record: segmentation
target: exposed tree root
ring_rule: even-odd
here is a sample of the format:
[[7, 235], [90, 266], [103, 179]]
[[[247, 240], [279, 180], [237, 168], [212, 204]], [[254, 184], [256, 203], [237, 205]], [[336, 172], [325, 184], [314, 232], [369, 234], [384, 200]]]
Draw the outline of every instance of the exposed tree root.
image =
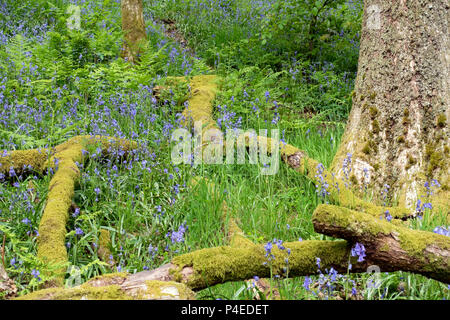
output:
[[55, 268], [51, 273], [55, 275], [54, 280], [45, 284], [45, 286], [61, 286], [63, 282], [68, 260], [65, 244], [66, 224], [68, 217], [68, 212], [72, 202], [75, 186], [80, 175], [77, 163], [83, 163], [88, 154], [87, 149], [99, 147], [104, 156], [119, 154], [119, 150], [124, 155], [137, 147], [136, 143], [131, 141], [102, 136], [77, 136], [51, 149], [40, 149], [13, 151], [4, 157], [0, 158], [2, 172], [6, 173], [13, 169], [17, 172], [22, 172], [30, 163], [35, 171], [44, 172], [46, 168], [56, 171], [50, 182], [46, 205], [39, 225], [38, 250], [38, 256], [41, 260]]
[[[448, 266], [448, 249], [449, 243], [446, 237], [427, 232], [415, 231], [391, 225], [384, 221], [379, 222], [368, 215], [356, 212], [355, 222], [342, 229], [331, 224], [340, 219], [337, 223], [344, 225], [353, 220], [350, 210], [325, 205], [318, 207], [314, 216], [314, 221], [317, 229], [332, 234], [338, 233], [344, 237], [360, 240], [367, 244], [365, 261], [358, 262], [355, 257], [351, 257], [351, 244], [344, 240], [334, 241], [313, 241], [315, 240], [283, 243], [284, 249], [274, 246], [268, 256], [263, 244], [243, 248], [228, 246], [203, 249], [175, 257], [170, 263], [150, 271], [145, 271], [132, 275], [125, 275], [126, 281], [120, 282], [120, 286], [112, 288], [109, 279], [116, 279], [117, 273], [97, 278], [96, 291], [92, 294], [92, 298], [122, 299], [128, 297], [116, 293], [136, 287], [135, 293], [144, 291], [150, 281], [162, 281], [153, 283], [161, 287], [175, 283], [181, 283], [193, 290], [200, 290], [204, 288], [229, 281], [245, 280], [257, 276], [262, 278], [277, 274], [282, 276], [289, 272], [290, 277], [318, 274], [332, 268], [340, 273], [356, 273], [365, 272], [368, 266], [376, 262], [382, 271], [411, 271], [449, 283]], [[23, 299], [79, 299], [82, 292], [86, 295], [91, 293], [82, 291], [94, 281], [93, 280], [75, 289], [50, 291], [42, 290], [23, 297]], [[106, 292], [113, 289], [113, 294], [104, 297], [96, 295], [96, 292]], [[146, 296], [137, 294], [132, 298], [146, 298]], [[320, 258], [320, 271], [317, 264], [317, 258]], [[59, 292], [53, 296], [46, 295], [48, 293]], [[421, 246], [424, 257], [420, 259]], [[336, 208], [338, 213], [329, 215]], [[349, 271], [349, 263], [353, 264]], [[419, 263], [415, 266], [409, 263]]]
[[194, 292], [181, 283], [169, 281], [163, 281], [147, 279], [140, 273], [135, 274], [116, 273], [92, 279], [80, 286], [66, 289], [60, 287], [41, 290], [32, 293], [18, 298], [18, 300], [176, 300], [174, 299], [192, 300], [195, 296]]
[[327, 205], [319, 205], [315, 211], [313, 217], [313, 223], [316, 232], [339, 238], [361, 243], [365, 246], [367, 264], [378, 265], [384, 272], [401, 270], [420, 274], [450, 284], [450, 237], [430, 232], [415, 230], [393, 224], [385, 220], [378, 219], [358, 212], [335, 206]]

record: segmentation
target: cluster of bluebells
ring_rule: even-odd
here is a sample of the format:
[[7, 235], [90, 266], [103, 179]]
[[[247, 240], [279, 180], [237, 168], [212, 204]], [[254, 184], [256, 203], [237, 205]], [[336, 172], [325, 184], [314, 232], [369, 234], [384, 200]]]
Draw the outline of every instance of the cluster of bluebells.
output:
[[[428, 201], [423, 201], [419, 198], [416, 203], [416, 215], [420, 218], [422, 217], [425, 212], [425, 210], [433, 210], [432, 203]], [[437, 180], [432, 178], [431, 183], [427, 181], [423, 184], [426, 190], [426, 197], [427, 199], [434, 194], [433, 188], [440, 188], [441, 186]], [[425, 197], [422, 194], [421, 198]]]
[[[386, 210], [384, 213], [384, 218], [389, 222], [391, 222], [392, 218], [391, 214], [390, 214], [389, 210]], [[381, 216], [380, 219], [383, 219], [383, 216]]]
[[236, 112], [229, 111], [226, 105], [220, 106], [222, 105], [218, 105], [217, 107], [220, 113], [220, 115], [217, 120], [217, 122], [220, 128], [224, 130], [229, 129], [240, 129], [242, 125], [242, 117], [238, 117], [236, 116]]
[[358, 262], [363, 262], [366, 255], [365, 252], [366, 252], [365, 248], [363, 244], [357, 242], [352, 248], [351, 251], [351, 256], [356, 257], [358, 257]]
[[38, 283], [39, 282], [42, 280], [40, 276], [40, 272], [36, 269], [34, 269], [31, 272], [31, 276], [32, 274], [33, 278], [37, 279]]
[[383, 202], [383, 206], [387, 206], [388, 204], [388, 199], [390, 186], [388, 184], [384, 184], [381, 193], [382, 200]]
[[187, 224], [184, 224], [180, 225], [177, 231], [172, 231], [167, 233], [166, 236], [166, 237], [170, 238], [172, 244], [185, 242], [184, 241], [185, 239], [184, 240], [185, 232], [186, 232], [188, 228], [186, 225]]
[[[275, 259], [275, 257], [272, 252], [273, 246], [274, 245], [276, 245], [277, 246], [279, 250], [284, 250], [286, 249], [283, 244], [283, 241], [280, 239], [276, 239], [276, 238], [271, 241], [269, 241], [264, 245], [265, 255], [268, 261]], [[290, 250], [288, 248], [288, 254], [290, 254]], [[267, 262], [263, 263], [266, 264], [267, 264]]]
[[342, 168], [344, 175], [343, 180], [344, 178], [344, 184], [346, 188], [349, 188], [350, 184], [351, 184], [350, 179], [350, 174], [352, 170], [351, 163], [352, 165], [352, 155], [351, 153], [347, 153], [347, 154], [343, 161]]
[[446, 236], [450, 236], [450, 226], [447, 227], [447, 228], [443, 226], [439, 226], [435, 228], [434, 228], [433, 232], [439, 234]]
[[326, 196], [330, 195], [330, 192], [328, 191], [329, 185], [326, 179], [327, 175], [325, 174], [324, 173], [325, 169], [323, 165], [324, 164], [318, 163], [315, 178], [317, 179], [318, 183], [317, 185], [316, 183], [316, 191], [320, 197], [325, 199], [327, 197]]
[[[332, 267], [329, 269], [325, 268], [324, 273], [321, 266], [322, 260], [318, 257], [316, 257], [316, 267], [317, 265], [319, 275], [318, 279], [314, 280], [313, 281], [313, 277], [307, 276], [304, 278], [303, 287], [307, 292], [309, 292], [315, 296], [325, 297], [327, 299], [337, 290], [343, 280], [351, 283], [352, 287], [351, 295], [355, 297], [357, 293], [355, 281], [347, 278], [345, 275], [339, 274], [337, 270]], [[313, 287], [318, 289], [314, 290], [313, 291]]]
[[[160, 75], [135, 89], [129, 89], [117, 86], [108, 79], [101, 80], [91, 88], [88, 100], [81, 79], [72, 76], [65, 84], [55, 78], [47, 79], [48, 73], [38, 65], [16, 66], [13, 57], [2, 58], [2, 66], [0, 80], [0, 123], [3, 129], [15, 133], [19, 136], [30, 137], [30, 141], [45, 141], [41, 149], [57, 144], [74, 135], [102, 135], [135, 140], [141, 148], [127, 157], [124, 150], [108, 150], [109, 157], [105, 158], [101, 148], [82, 151], [84, 157], [93, 160], [88, 163], [76, 163], [82, 173], [81, 190], [88, 197], [85, 203], [77, 203], [85, 209], [76, 208], [70, 215], [69, 226], [74, 233], [66, 243], [66, 248], [71, 249], [73, 245], [97, 247], [94, 233], [90, 233], [90, 225], [87, 218], [94, 211], [105, 205], [104, 199], [116, 199], [119, 203], [124, 196], [134, 210], [137, 203], [136, 199], [141, 193], [142, 181], [150, 180], [150, 175], [158, 174], [158, 181], [165, 184], [163, 188], [171, 189], [171, 199], [161, 200], [158, 218], [168, 211], [175, 211], [174, 204], [184, 185], [177, 168], [167, 165], [166, 155], [160, 152], [173, 130], [181, 126], [181, 119], [172, 116], [177, 106], [178, 95], [166, 101], [157, 101], [153, 95], [153, 88]], [[38, 236], [35, 224], [45, 202], [39, 200], [44, 197], [39, 192], [26, 187], [31, 181], [25, 179], [31, 175], [32, 180], [38, 179], [30, 165], [20, 170], [12, 168], [0, 176], [0, 180], [11, 180], [12, 188], [0, 187], [0, 195], [8, 199], [8, 203], [0, 205], [0, 214], [6, 219], [10, 219], [12, 225], [17, 226], [17, 237]], [[193, 61], [186, 52], [170, 42], [167, 46], [163, 42], [163, 36], [159, 30], [157, 46], [167, 53], [167, 63], [162, 75], [186, 75], [194, 71]], [[36, 40], [35, 29], [28, 29], [24, 21], [13, 20], [15, 32], [4, 33], [5, 28], [0, 28], [0, 42], [5, 44], [20, 32], [27, 42]], [[0, 156], [7, 156], [7, 150], [30, 148], [29, 142], [12, 136], [1, 141]], [[37, 86], [33, 86], [33, 91], [16, 91], [8, 85], [16, 79], [27, 88], [30, 82], [42, 79], [49, 80], [44, 93]], [[173, 230], [168, 230], [168, 241], [172, 243], [184, 242], [187, 226], [173, 223]], [[73, 1], [82, 5], [82, 17], [88, 16], [95, 8], [85, 1]], [[0, 11], [14, 19], [10, 6], [12, 2], [8, 0], [0, 5]], [[133, 242], [119, 236], [118, 245], [129, 246]], [[58, 170], [59, 160], [55, 158], [55, 168], [45, 172], [50, 175]], [[39, 35], [44, 41], [49, 27], [43, 27]], [[34, 52], [25, 52], [27, 60], [34, 61]], [[130, 187], [136, 192], [122, 192], [134, 181], [139, 181]], [[66, 132], [55, 139], [54, 132]], [[48, 108], [48, 104], [60, 106], [56, 109]], [[36, 13], [35, 7], [24, 10]], [[154, 26], [149, 26], [149, 34], [155, 30]], [[123, 180], [124, 174], [134, 179]], [[156, 251], [149, 250], [149, 254], [153, 257]], [[87, 113], [90, 121], [83, 121]], [[113, 85], [115, 90], [104, 90]], [[81, 249], [77, 254], [86, 254]], [[140, 197], [141, 202], [147, 199]]]

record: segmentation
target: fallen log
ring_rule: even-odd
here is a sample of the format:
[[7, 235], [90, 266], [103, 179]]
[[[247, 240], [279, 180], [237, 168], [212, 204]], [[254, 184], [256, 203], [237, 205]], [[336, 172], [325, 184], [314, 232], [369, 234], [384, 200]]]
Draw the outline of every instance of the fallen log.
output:
[[[196, 291], [221, 283], [246, 280], [255, 276], [268, 278], [274, 275], [294, 277], [325, 273], [332, 268], [341, 274], [366, 272], [370, 266], [377, 265], [383, 272], [404, 271], [416, 273], [446, 283], [450, 283], [449, 269], [450, 241], [448, 237], [430, 232], [414, 230], [382, 220], [360, 212], [330, 205], [320, 205], [313, 214], [313, 221], [316, 231], [331, 236], [343, 238], [349, 240], [314, 240], [280, 243], [280, 246], [273, 244], [269, 251], [266, 245], [249, 243], [243, 247], [233, 245], [202, 249], [175, 257], [169, 263], [150, 271], [145, 271], [134, 274], [112, 274], [96, 278], [78, 287], [69, 289], [55, 288], [41, 290], [22, 297], [23, 299], [189, 299], [194, 297], [190, 290]], [[360, 260], [352, 256], [352, 247], [355, 241], [365, 246], [365, 258]], [[162, 292], [167, 294], [157, 295], [153, 292]], [[169, 296], [167, 292], [175, 293]], [[317, 263], [319, 258], [320, 268]], [[149, 287], [153, 290], [150, 294]]]
[[400, 270], [419, 274], [446, 283], [450, 283], [450, 238], [446, 236], [427, 231], [415, 230], [355, 211], [340, 207], [329, 205], [319, 205], [312, 216], [315, 231], [330, 236], [347, 240], [353, 243], [358, 242], [364, 245], [367, 264], [376, 265], [384, 272], [396, 271]]
[[[22, 299], [114, 299], [164, 299], [148, 293], [149, 286], [162, 288], [179, 284], [178, 291], [183, 292], [182, 288], [197, 291], [211, 286], [229, 281], [235, 281], [246, 280], [256, 275], [262, 278], [277, 274], [283, 276], [285, 272], [284, 268], [289, 266], [289, 277], [317, 274], [321, 272], [317, 265], [317, 258], [321, 258], [321, 270], [333, 268], [341, 273], [347, 273], [351, 247], [346, 241], [312, 241], [285, 242], [285, 249], [280, 249], [274, 245], [268, 257], [263, 245], [256, 245], [243, 248], [227, 246], [203, 249], [175, 257], [171, 262], [151, 271], [144, 271], [134, 274], [111, 274], [91, 280], [81, 286], [69, 289], [60, 288], [51, 288], [37, 291], [19, 298]], [[352, 272], [366, 272], [366, 262], [355, 262], [352, 268]], [[179, 299], [186, 299], [192, 296], [187, 294]]]

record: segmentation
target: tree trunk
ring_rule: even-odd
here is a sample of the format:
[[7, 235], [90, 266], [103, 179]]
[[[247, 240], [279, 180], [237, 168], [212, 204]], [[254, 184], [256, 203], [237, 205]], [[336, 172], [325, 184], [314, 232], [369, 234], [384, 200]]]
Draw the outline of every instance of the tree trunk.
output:
[[142, 0], [121, 0], [122, 22], [122, 30], [124, 34], [124, 41], [122, 57], [133, 63], [139, 60], [139, 56], [142, 52], [142, 47], [146, 39], [146, 34], [143, 13], [143, 4]]
[[[449, 105], [450, 99], [450, 81], [449, 2], [445, 0], [428, 1], [422, 0], [379, 1], [375, 0], [365, 0], [365, 6], [361, 38], [358, 70], [353, 97], [353, 104], [344, 136], [340, 147], [333, 162], [331, 171], [344, 179], [348, 179], [356, 189], [362, 189], [366, 184], [376, 198], [384, 188], [386, 184], [390, 186], [389, 196], [397, 199], [399, 204], [414, 209], [419, 198], [427, 193], [423, 183], [436, 179], [440, 184], [440, 205], [448, 211], [449, 199], [449, 170], [448, 166], [449, 144], [448, 119], [450, 115]], [[351, 172], [347, 171], [343, 163], [350, 152], [351, 156]]]

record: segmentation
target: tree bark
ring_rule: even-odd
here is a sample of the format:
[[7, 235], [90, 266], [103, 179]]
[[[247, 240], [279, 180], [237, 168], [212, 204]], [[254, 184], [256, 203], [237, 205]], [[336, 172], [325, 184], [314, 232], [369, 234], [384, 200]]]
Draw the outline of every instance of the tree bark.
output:
[[355, 187], [362, 187], [365, 181], [377, 197], [386, 184], [390, 186], [390, 195], [398, 199], [399, 203], [409, 208], [414, 208], [420, 196], [426, 194], [424, 183], [436, 179], [441, 185], [440, 205], [447, 211], [449, 206], [449, 132], [448, 127], [450, 95], [450, 77], [449, 2], [445, 0], [428, 1], [422, 0], [379, 1], [375, 0], [365, 0], [365, 5], [361, 38], [358, 70], [353, 97], [353, 105], [343, 139], [332, 165], [332, 170], [338, 177], [345, 178], [343, 163], [349, 152], [352, 156], [350, 179]]
[[2, 261], [0, 261], [0, 298], [3, 294], [6, 298], [13, 296], [17, 293], [17, 289], [13, 281], [9, 278], [5, 269], [3, 265]]
[[138, 61], [147, 37], [146, 36], [145, 26], [143, 12], [143, 0], [121, 0], [122, 24], [122, 30], [124, 34], [124, 42], [122, 54], [122, 57], [133, 63]]

